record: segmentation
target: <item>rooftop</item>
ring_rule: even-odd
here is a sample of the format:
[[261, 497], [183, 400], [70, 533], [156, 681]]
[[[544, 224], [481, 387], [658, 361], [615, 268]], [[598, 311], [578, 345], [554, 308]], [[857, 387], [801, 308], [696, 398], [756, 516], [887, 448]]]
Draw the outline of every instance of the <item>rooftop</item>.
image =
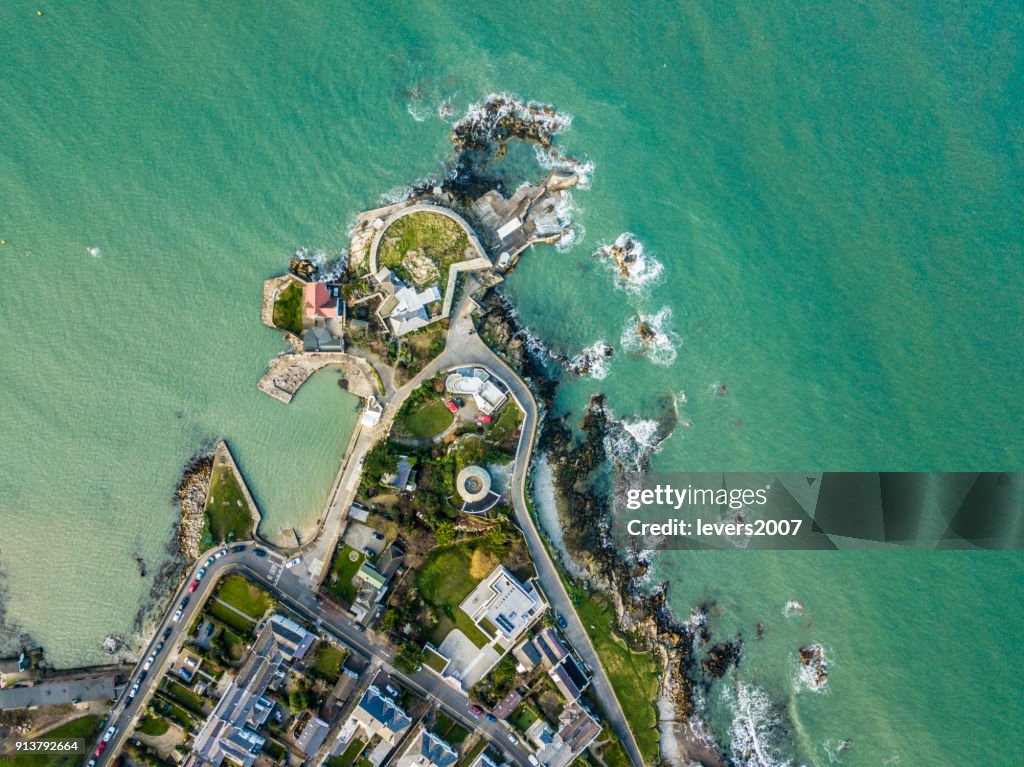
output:
[[303, 285], [303, 303], [305, 316], [313, 318], [335, 318], [339, 316], [338, 299], [332, 296], [327, 286], [321, 282], [310, 282]]
[[511, 640], [520, 635], [540, 613], [542, 605], [535, 591], [526, 589], [504, 566], [498, 565], [473, 591], [459, 607], [477, 623], [486, 617], [502, 635]]

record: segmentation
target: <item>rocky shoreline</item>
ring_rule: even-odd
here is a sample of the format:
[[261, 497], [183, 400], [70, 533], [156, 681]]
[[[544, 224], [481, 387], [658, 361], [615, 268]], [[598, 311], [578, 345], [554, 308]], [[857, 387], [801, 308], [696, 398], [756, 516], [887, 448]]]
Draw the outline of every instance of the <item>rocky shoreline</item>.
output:
[[[555, 492], [565, 516], [563, 531], [569, 556], [588, 577], [590, 587], [601, 590], [614, 600], [619, 630], [640, 638], [664, 664], [659, 711], [663, 757], [683, 764], [695, 762], [706, 767], [726, 767], [730, 762], [714, 744], [709, 742], [695, 716], [699, 695], [743, 657], [741, 636], [712, 645], [706, 617], [712, 606], [702, 605], [685, 621], [680, 621], [667, 606], [668, 581], [650, 586], [648, 563], [640, 552], [623, 557], [610, 537], [611, 501], [609, 487], [619, 473], [646, 470], [649, 452], [639, 451], [634, 460], [624, 463], [607, 450], [623, 430], [623, 424], [612, 417], [601, 394], [593, 396], [578, 425], [583, 437], [579, 439], [567, 423], [567, 415], [556, 414], [554, 400], [563, 367], [549, 364], [558, 356], [545, 354], [504, 297], [492, 290], [481, 301], [484, 313], [479, 322], [480, 332], [529, 384], [543, 411], [538, 450], [551, 467]], [[658, 439], [664, 439], [674, 425], [674, 415], [662, 421]]]
[[193, 562], [199, 557], [202, 534], [205, 523], [205, 504], [212, 475], [214, 452], [204, 447], [185, 464], [174, 494], [175, 501], [180, 509], [180, 516], [175, 537], [178, 549], [189, 562]]

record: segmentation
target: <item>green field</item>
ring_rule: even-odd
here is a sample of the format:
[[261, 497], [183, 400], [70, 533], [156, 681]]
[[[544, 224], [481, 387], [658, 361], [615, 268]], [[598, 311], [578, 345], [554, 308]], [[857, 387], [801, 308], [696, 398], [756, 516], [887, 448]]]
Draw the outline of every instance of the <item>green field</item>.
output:
[[657, 728], [657, 715], [654, 703], [656, 699], [658, 683], [662, 671], [657, 661], [648, 651], [633, 651], [613, 627], [614, 613], [604, 596], [585, 592], [570, 586], [569, 590], [578, 614], [592, 641], [645, 761], [656, 765], [659, 752], [659, 736]]
[[220, 585], [216, 594], [217, 598], [241, 611], [255, 620], [259, 620], [273, 605], [274, 601], [264, 590], [253, 584], [241, 575], [233, 574], [225, 578]]
[[435, 400], [400, 419], [396, 425], [403, 432], [416, 439], [424, 439], [432, 437], [442, 432], [452, 423], [454, 417], [442, 400]]
[[170, 726], [166, 719], [161, 717], [145, 716], [141, 720], [137, 728], [138, 732], [146, 735], [155, 736], [160, 736], [167, 732]]
[[173, 680], [167, 679], [162, 689], [164, 693], [190, 711], [198, 715], [202, 716], [205, 699], [190, 690], [183, 685]]
[[530, 704], [524, 702], [517, 707], [510, 716], [508, 720], [511, 725], [521, 732], [525, 732], [528, 727], [541, 718], [540, 713]]
[[341, 675], [341, 665], [347, 656], [347, 652], [323, 640], [318, 645], [314, 657], [312, 670], [317, 674], [333, 684], [337, 682]]
[[424, 662], [427, 666], [439, 674], [442, 674], [447, 665], [448, 661], [445, 657], [434, 651], [429, 648], [424, 648], [425, 655]]
[[[443, 287], [447, 282], [449, 265], [475, 256], [471, 253], [468, 257], [466, 251], [469, 246], [469, 240], [464, 230], [456, 222], [445, 216], [429, 212], [421, 212], [402, 217], [385, 231], [378, 250], [378, 265], [390, 268], [406, 283], [421, 288], [437, 282]], [[416, 280], [408, 268], [408, 256], [412, 251], [428, 259], [434, 264], [436, 271], [429, 279]]]
[[327, 767], [351, 767], [365, 747], [365, 742], [355, 737], [341, 754], [326, 761]]
[[[17, 752], [0, 758], [0, 764], [16, 767], [75, 767], [85, 761], [83, 754], [50, 754]], [[90, 747], [90, 743], [98, 732], [101, 720], [99, 716], [86, 715], [58, 727], [40, 736], [36, 740], [73, 739], [80, 738], [86, 740], [86, 747]]]
[[276, 326], [300, 336], [302, 331], [303, 288], [297, 283], [293, 282], [279, 293], [273, 309], [273, 321]]
[[433, 628], [429, 640], [437, 647], [452, 628], [459, 628], [478, 648], [488, 644], [488, 639], [465, 613], [458, 606], [469, 595], [480, 580], [470, 575], [470, 564], [472, 551], [479, 543], [467, 542], [433, 550], [415, 574], [416, 585], [424, 599], [444, 614], [444, 618]]
[[205, 508], [207, 530], [210, 540], [205, 543], [210, 547], [224, 541], [249, 540], [253, 538], [253, 519], [243, 492], [230, 466], [214, 466], [212, 473], [210, 488]]
[[327, 591], [340, 599], [347, 605], [353, 602], [357, 593], [357, 588], [352, 583], [353, 578], [365, 559], [363, 552], [358, 552], [346, 544], [342, 544], [336, 551], [332, 566], [332, 574], [325, 583], [324, 587]]
[[228, 607], [215, 601], [211, 600], [206, 606], [204, 612], [209, 616], [215, 618], [230, 627], [240, 632], [247, 637], [251, 636], [256, 624], [254, 621], [250, 621]]

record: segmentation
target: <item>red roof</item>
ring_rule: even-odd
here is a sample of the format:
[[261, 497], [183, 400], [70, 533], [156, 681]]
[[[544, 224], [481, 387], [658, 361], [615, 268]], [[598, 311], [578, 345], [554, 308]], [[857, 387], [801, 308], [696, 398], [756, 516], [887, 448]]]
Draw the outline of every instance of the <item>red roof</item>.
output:
[[324, 284], [319, 282], [314, 282], [303, 285], [305, 315], [312, 317], [321, 317], [330, 318], [338, 316], [337, 299], [333, 298]]

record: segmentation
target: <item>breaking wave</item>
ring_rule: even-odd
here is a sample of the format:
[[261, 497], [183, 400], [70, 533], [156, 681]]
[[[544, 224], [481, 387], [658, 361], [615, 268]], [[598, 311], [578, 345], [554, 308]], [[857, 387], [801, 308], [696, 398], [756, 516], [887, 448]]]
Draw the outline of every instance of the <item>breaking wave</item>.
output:
[[575, 355], [566, 360], [566, 367], [569, 372], [578, 376], [586, 375], [595, 380], [602, 380], [607, 377], [610, 367], [610, 361], [614, 353], [614, 348], [604, 340], [599, 340]]
[[667, 306], [651, 316], [641, 313], [634, 317], [623, 331], [621, 338], [621, 345], [626, 351], [648, 357], [651, 362], [664, 366], [672, 365], [677, 356], [678, 336], [671, 330], [672, 308]]
[[544, 147], [549, 146], [554, 135], [569, 128], [573, 120], [573, 115], [558, 112], [550, 105], [524, 100], [506, 93], [493, 93], [469, 106], [466, 113], [453, 127], [453, 139], [458, 146], [490, 144], [501, 144], [512, 138], [533, 141]]
[[821, 644], [813, 644], [801, 649], [796, 665], [797, 671], [793, 681], [794, 692], [805, 690], [821, 693], [827, 690], [828, 672], [833, 662], [827, 655], [824, 648]]
[[576, 174], [578, 179], [577, 186], [585, 190], [590, 188], [596, 166], [594, 162], [588, 158], [583, 160], [558, 152], [552, 148], [547, 148], [537, 145], [535, 149], [536, 159], [541, 168], [550, 171], [570, 171]]
[[87, 252], [94, 258], [100, 258], [102, 255], [102, 250], [98, 247], [93, 246], [87, 248]]
[[776, 707], [768, 695], [762, 689], [750, 684], [739, 682], [734, 689], [725, 686], [722, 691], [722, 697], [733, 717], [730, 729], [730, 755], [735, 764], [741, 767], [792, 767], [792, 762], [779, 753], [777, 742], [782, 734], [783, 724]]
[[312, 263], [316, 269], [316, 276], [319, 281], [332, 282], [340, 279], [346, 270], [347, 256], [332, 257], [325, 251], [317, 249], [317, 251], [302, 247], [295, 250], [294, 257]]
[[783, 609], [783, 616], [789, 618], [802, 614], [804, 610], [804, 605], [800, 602], [796, 600], [788, 600]]
[[651, 456], [659, 450], [662, 444], [671, 434], [671, 429], [667, 429], [661, 422], [653, 419], [638, 418], [634, 419], [616, 419], [610, 410], [607, 410], [608, 421], [603, 441], [605, 451], [609, 458], [629, 473], [639, 473], [645, 471]]
[[610, 245], [603, 245], [594, 253], [595, 257], [603, 257], [615, 270], [616, 277], [615, 282], [617, 288], [636, 293], [642, 292], [644, 288], [659, 281], [664, 274], [664, 265], [654, 257], [647, 253], [644, 244], [630, 232], [624, 232]]

